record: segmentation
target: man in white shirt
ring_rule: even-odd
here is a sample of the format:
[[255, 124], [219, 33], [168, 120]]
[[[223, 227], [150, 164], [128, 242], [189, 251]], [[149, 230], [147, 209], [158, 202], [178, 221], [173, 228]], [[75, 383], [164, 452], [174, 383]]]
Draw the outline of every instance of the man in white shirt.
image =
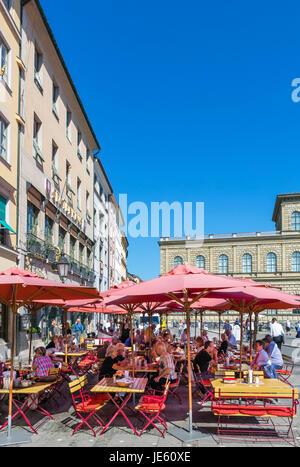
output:
[[284, 342], [284, 331], [282, 325], [279, 323], [277, 321], [274, 317], [272, 320], [272, 322], [270, 328], [271, 337], [272, 337], [274, 341], [277, 345], [279, 349], [280, 350], [281, 350], [281, 346]]

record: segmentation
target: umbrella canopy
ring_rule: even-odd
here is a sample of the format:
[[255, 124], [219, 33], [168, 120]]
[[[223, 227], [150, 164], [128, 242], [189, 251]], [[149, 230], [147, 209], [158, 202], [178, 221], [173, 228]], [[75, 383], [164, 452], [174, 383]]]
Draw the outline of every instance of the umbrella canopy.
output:
[[[149, 281], [135, 285], [125, 290], [118, 290], [111, 299], [105, 299], [106, 304], [133, 304], [149, 302], [164, 302], [173, 299], [182, 299], [186, 296], [195, 301], [202, 296], [208, 295], [212, 291], [219, 289], [232, 288], [238, 288], [244, 286], [250, 286], [247, 280], [243, 282], [241, 279], [233, 279], [225, 276], [213, 275], [204, 270], [192, 266], [182, 265], [174, 268], [168, 273]], [[257, 283], [256, 287], [265, 285]], [[214, 299], [214, 294], [209, 296]]]
[[224, 302], [216, 306], [217, 309], [232, 310], [249, 313], [249, 311], [255, 312], [270, 308], [271, 309], [281, 309], [300, 308], [300, 296], [289, 294], [276, 289], [250, 286], [249, 287], [235, 288], [219, 290], [214, 292], [214, 297], [218, 297], [225, 300]]
[[38, 303], [43, 303], [47, 304], [48, 301], [60, 299], [64, 304], [66, 300], [76, 299], [81, 300], [90, 298], [91, 299], [97, 299], [101, 298], [96, 288], [76, 286], [58, 283], [40, 278], [34, 274], [28, 271], [24, 271], [17, 268], [12, 268], [0, 273], [0, 302], [9, 305], [13, 303], [17, 304], [20, 307], [33, 302]]
[[32, 305], [34, 300], [38, 300], [42, 303], [47, 304], [48, 299], [58, 299], [64, 301], [70, 299], [77, 299], [100, 298], [99, 292], [95, 288], [81, 287], [58, 283], [42, 279], [30, 272], [21, 270], [17, 268], [12, 268], [0, 273], [0, 302], [8, 306], [10, 311], [13, 313], [12, 328], [11, 357], [10, 387], [9, 394], [8, 431], [8, 437], [11, 438], [12, 402], [13, 376], [14, 353], [15, 341], [16, 315], [19, 308], [23, 306]]

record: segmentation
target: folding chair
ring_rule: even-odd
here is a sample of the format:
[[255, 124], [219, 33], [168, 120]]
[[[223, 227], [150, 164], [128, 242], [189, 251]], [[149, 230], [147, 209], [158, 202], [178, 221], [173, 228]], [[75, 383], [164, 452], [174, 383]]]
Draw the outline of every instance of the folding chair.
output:
[[276, 368], [276, 372], [278, 376], [278, 378], [282, 381], [288, 383], [286, 384], [290, 384], [288, 381], [289, 379], [292, 375], [294, 368], [294, 364], [292, 363], [286, 363], [282, 366], [284, 367], [280, 370], [277, 370]]
[[[167, 381], [164, 392], [162, 396], [154, 395], [146, 395], [141, 398], [139, 405], [134, 408], [140, 413], [147, 419], [147, 423], [138, 436], [142, 436], [143, 432], [151, 425], [159, 431], [163, 438], [165, 437], [164, 434], [167, 430], [166, 421], [162, 418], [161, 413], [165, 408], [165, 404], [168, 394], [170, 383]], [[160, 430], [155, 422], [156, 421], [162, 425], [163, 431]]]
[[177, 374], [177, 381], [173, 383], [170, 383], [169, 390], [169, 396], [171, 396], [175, 399], [178, 400], [181, 405], [182, 405], [182, 401], [180, 397], [177, 393], [178, 387], [179, 387], [182, 375], [184, 364], [182, 363], [179, 368], [179, 370]]
[[203, 378], [200, 369], [198, 365], [196, 365], [198, 372], [199, 373], [194, 373], [195, 379], [195, 381], [198, 387], [202, 392], [203, 387], [206, 391], [205, 397], [201, 400], [201, 405], [203, 405], [206, 400], [209, 399], [212, 401], [214, 400], [214, 389], [211, 383], [211, 380], [207, 378]]
[[82, 427], [80, 426], [86, 425], [93, 433], [96, 438], [96, 431], [92, 428], [88, 422], [89, 419], [94, 418], [100, 427], [98, 431], [104, 428], [103, 421], [97, 413], [101, 409], [105, 406], [109, 399], [109, 395], [105, 394], [93, 395], [89, 394], [88, 391], [84, 391], [84, 388], [88, 383], [86, 374], [69, 384], [70, 391], [74, 407], [77, 415], [82, 420], [80, 424], [73, 430], [72, 436]]

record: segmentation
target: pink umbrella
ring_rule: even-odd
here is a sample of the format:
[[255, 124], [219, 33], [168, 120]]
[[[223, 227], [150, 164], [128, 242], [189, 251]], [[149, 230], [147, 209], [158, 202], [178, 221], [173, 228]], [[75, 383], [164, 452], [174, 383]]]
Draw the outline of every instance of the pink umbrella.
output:
[[6, 439], [0, 439], [0, 445], [14, 444], [28, 441], [27, 438], [18, 439], [18, 432], [13, 438], [11, 430], [12, 406], [13, 372], [14, 357], [15, 337], [16, 317], [19, 307], [28, 306], [33, 304], [34, 300], [38, 300], [46, 305], [48, 300], [55, 299], [65, 301], [69, 299], [77, 299], [100, 298], [99, 292], [94, 288], [84, 287], [80, 287], [63, 284], [41, 279], [34, 274], [28, 271], [24, 271], [17, 268], [12, 268], [0, 273], [0, 302], [8, 306], [13, 315], [12, 326], [11, 361], [9, 400], [8, 429], [8, 434]]
[[[241, 287], [242, 285], [249, 286], [249, 282], [234, 279], [223, 276], [212, 275], [205, 271], [192, 266], [184, 265], [182, 266], [177, 266], [168, 273], [158, 278], [134, 286], [115, 295], [113, 300], [105, 302], [124, 307], [140, 303], [159, 302], [165, 302], [169, 300], [174, 300], [182, 306], [187, 315], [187, 333], [188, 343], [190, 343], [190, 311], [195, 303], [201, 299], [209, 295], [213, 298], [213, 291], [226, 288]], [[192, 399], [191, 376], [191, 366], [190, 345], [187, 346], [188, 360], [189, 394], [189, 433], [185, 430], [175, 430], [172, 434], [176, 437], [184, 441], [189, 441], [199, 439], [198, 434], [193, 432], [192, 421]]]

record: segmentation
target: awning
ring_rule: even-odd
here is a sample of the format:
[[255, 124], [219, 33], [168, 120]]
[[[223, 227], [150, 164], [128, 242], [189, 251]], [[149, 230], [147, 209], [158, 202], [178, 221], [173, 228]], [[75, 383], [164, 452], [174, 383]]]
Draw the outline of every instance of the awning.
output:
[[[0, 223], [4, 229], [6, 229], [15, 234], [17, 233], [4, 221], [5, 220], [0, 219]], [[1, 226], [0, 229], [1, 231]]]

